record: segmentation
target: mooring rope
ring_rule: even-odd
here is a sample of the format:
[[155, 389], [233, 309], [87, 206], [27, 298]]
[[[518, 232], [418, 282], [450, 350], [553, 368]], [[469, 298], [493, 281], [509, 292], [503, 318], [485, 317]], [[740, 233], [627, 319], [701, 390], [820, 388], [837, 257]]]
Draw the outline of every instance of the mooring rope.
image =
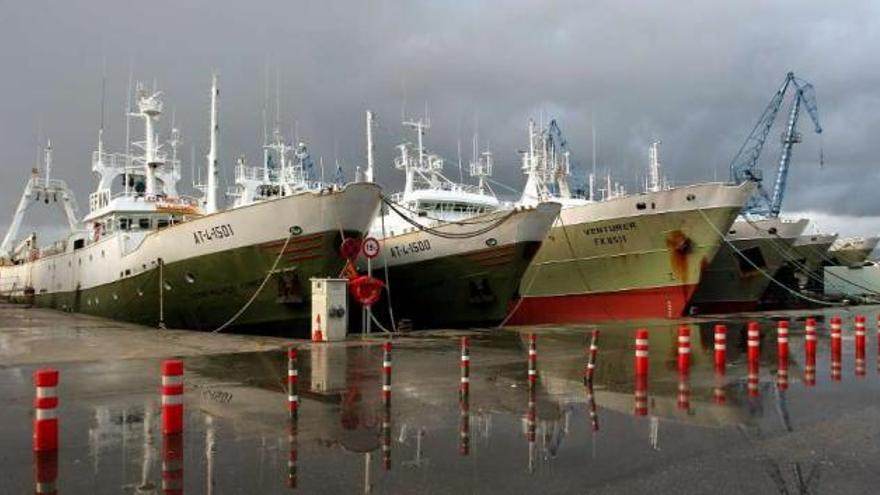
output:
[[285, 252], [290, 240], [293, 236], [293, 232], [289, 231], [288, 235], [284, 243], [270, 269], [267, 271], [266, 276], [249, 299], [233, 316], [220, 326], [210, 333], [217, 333], [225, 329], [241, 316], [249, 307], [260, 293], [270, 278], [275, 272], [279, 263]]

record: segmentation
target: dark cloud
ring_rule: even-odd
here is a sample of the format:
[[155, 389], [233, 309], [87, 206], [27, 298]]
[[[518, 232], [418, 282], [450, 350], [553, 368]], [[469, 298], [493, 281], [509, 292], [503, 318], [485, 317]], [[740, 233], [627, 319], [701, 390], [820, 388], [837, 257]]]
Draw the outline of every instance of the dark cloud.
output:
[[[559, 118], [578, 164], [589, 165], [591, 120], [598, 124], [600, 169], [608, 168], [633, 191], [646, 166], [648, 142], [661, 138], [666, 172], [676, 184], [727, 177], [727, 165], [788, 69], [815, 83], [825, 132], [820, 141], [803, 119], [804, 143], [796, 148], [786, 208], [855, 215], [878, 215], [871, 189], [877, 178], [872, 135], [879, 123], [880, 71], [876, 64], [880, 35], [877, 3], [856, 1], [708, 2], [527, 1], [481, 2], [225, 2], [198, 0], [185, 2], [96, 0], [87, 2], [19, 2], [6, 4], [0, 15], [0, 59], [5, 64], [0, 84], [0, 111], [1, 215], [10, 215], [42, 140], [49, 135], [54, 143], [57, 175], [70, 181], [82, 204], [93, 185], [89, 163], [99, 121], [101, 78], [106, 73], [107, 144], [121, 151], [124, 135], [123, 106], [130, 62], [138, 79], [157, 83], [166, 94], [166, 125], [173, 110], [185, 136], [184, 158], [194, 145], [199, 165], [206, 149], [208, 85], [212, 69], [220, 73], [222, 152], [228, 173], [235, 157], [243, 153], [255, 164], [261, 144], [267, 61], [272, 81], [281, 80], [281, 125], [288, 135], [296, 128], [328, 165], [339, 158], [351, 177], [354, 165], [363, 163], [363, 110], [374, 108], [382, 125], [378, 138], [381, 180], [392, 187], [401, 183], [390, 163], [393, 146], [408, 135], [399, 125], [401, 110], [422, 114], [427, 103], [432, 123], [428, 144], [449, 160], [449, 175], [455, 175], [457, 141], [467, 151], [477, 121], [481, 140], [490, 142], [497, 158], [496, 178], [518, 188], [522, 182], [516, 150], [524, 145], [526, 118]], [[763, 160], [769, 171], [777, 157], [779, 128], [774, 130]], [[818, 168], [819, 146], [824, 146], [826, 166]], [[274, 95], [269, 97], [270, 120], [274, 120]]]

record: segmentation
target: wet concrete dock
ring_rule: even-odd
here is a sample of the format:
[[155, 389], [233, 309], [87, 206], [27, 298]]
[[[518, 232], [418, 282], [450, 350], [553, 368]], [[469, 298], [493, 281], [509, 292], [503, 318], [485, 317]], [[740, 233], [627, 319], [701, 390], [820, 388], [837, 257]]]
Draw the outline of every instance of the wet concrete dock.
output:
[[[185, 428], [181, 441], [183, 493], [642, 493], [871, 493], [880, 482], [880, 374], [878, 370], [877, 307], [728, 317], [728, 370], [719, 383], [712, 367], [712, 319], [690, 320], [693, 354], [686, 404], [680, 404], [682, 380], [675, 370], [677, 321], [631, 322], [602, 325], [594, 390], [598, 430], [592, 428], [583, 378], [587, 343], [592, 326], [522, 328], [475, 332], [434, 331], [393, 338], [393, 396], [387, 418], [381, 403], [382, 336], [333, 344], [299, 343], [301, 411], [293, 431], [288, 421], [285, 352], [288, 339], [152, 329], [89, 317], [6, 305], [0, 307], [0, 474], [0, 493], [33, 492], [37, 459], [31, 451], [32, 371], [48, 365], [60, 369], [60, 449], [54, 459], [58, 493], [161, 493], [166, 442], [160, 432], [160, 364], [164, 358], [179, 357], [186, 363]], [[650, 329], [649, 411], [644, 417], [634, 415], [633, 332], [638, 325]], [[762, 323], [759, 397], [749, 397], [746, 390], [745, 322], [753, 317]], [[815, 387], [803, 382], [803, 317], [817, 315], [819, 339]], [[777, 389], [776, 317], [791, 318], [789, 389]], [[843, 316], [843, 370], [840, 382], [830, 380], [828, 316]], [[867, 376], [854, 376], [853, 316], [858, 313], [868, 317]], [[526, 334], [537, 334], [538, 378], [535, 392], [534, 437], [530, 437]], [[466, 405], [459, 401], [459, 337], [471, 335], [470, 394]], [[714, 399], [719, 386], [725, 395], [723, 405]]]

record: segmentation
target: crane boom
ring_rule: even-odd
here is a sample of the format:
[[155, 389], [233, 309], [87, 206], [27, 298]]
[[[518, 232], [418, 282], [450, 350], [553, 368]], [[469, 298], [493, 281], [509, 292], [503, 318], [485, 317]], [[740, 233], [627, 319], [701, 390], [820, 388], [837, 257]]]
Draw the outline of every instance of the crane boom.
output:
[[[802, 103], [807, 110], [815, 126], [815, 131], [818, 135], [822, 130], [819, 120], [814, 88], [811, 84], [795, 77], [793, 72], [789, 72], [767, 106], [746, 140], [738, 151], [730, 165], [731, 179], [737, 183], [752, 181], [759, 183], [757, 191], [744, 208], [744, 212], [778, 216], [781, 209], [794, 144], [801, 141], [801, 136], [797, 129], [797, 121]], [[763, 175], [758, 163], [764, 145], [781, 107], [786, 93], [793, 85], [796, 89], [785, 132], [782, 137], [782, 150], [771, 197], [761, 185]]]

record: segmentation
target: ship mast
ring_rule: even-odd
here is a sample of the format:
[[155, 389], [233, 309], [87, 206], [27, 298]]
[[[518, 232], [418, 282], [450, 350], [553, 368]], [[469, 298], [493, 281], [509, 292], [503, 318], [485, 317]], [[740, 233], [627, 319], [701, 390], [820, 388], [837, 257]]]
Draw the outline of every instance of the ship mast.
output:
[[367, 182], [374, 182], [374, 151], [373, 134], [374, 116], [371, 110], [366, 110], [366, 127], [367, 159], [367, 166], [364, 179]]
[[217, 75], [213, 74], [212, 78], [211, 99], [210, 148], [207, 157], [208, 174], [205, 195], [205, 212], [209, 214], [214, 213], [218, 211], [218, 200], [217, 191], [219, 170], [218, 169], [218, 138], [219, 128], [217, 110], [217, 100], [219, 95], [219, 91], [217, 83]]
[[654, 141], [649, 148], [649, 177], [648, 192], [658, 192], [662, 189], [660, 168], [659, 149], [661, 142], [659, 141]]

